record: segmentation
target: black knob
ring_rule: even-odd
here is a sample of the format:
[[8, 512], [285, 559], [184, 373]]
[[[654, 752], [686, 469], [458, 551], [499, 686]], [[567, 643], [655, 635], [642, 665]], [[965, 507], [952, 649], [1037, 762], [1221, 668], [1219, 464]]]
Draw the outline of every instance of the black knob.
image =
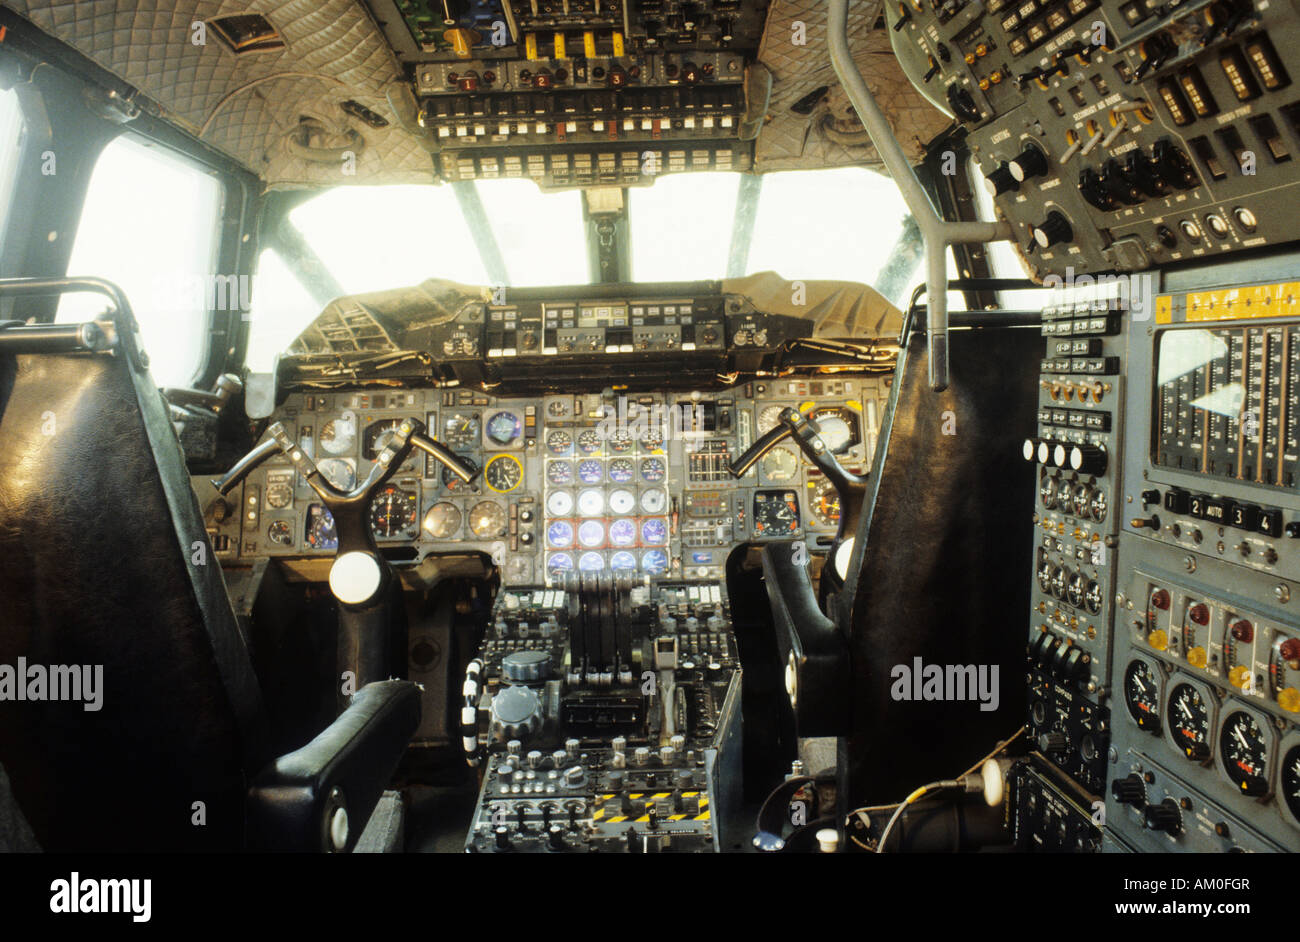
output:
[[566, 849], [565, 839], [564, 841], [565, 829], [561, 826], [557, 824], [549, 827], [547, 832], [549, 846], [554, 850], [562, 850]]
[[1168, 188], [1157, 174], [1150, 158], [1138, 150], [1129, 153], [1125, 159], [1124, 166], [1125, 177], [1135, 183], [1141, 192], [1150, 197], [1158, 197], [1168, 194]]
[[1106, 187], [1100, 174], [1094, 168], [1085, 168], [1080, 173], [1078, 185], [1079, 192], [1088, 203], [1098, 209], [1107, 212], [1117, 208], [1115, 199]]
[[1045, 175], [1049, 169], [1049, 164], [1045, 154], [1036, 145], [1028, 144], [1023, 151], [1009, 162], [1008, 169], [1018, 183], [1036, 177]]
[[1091, 656], [1079, 648], [1073, 647], [1066, 659], [1062, 673], [1062, 679], [1067, 681], [1078, 682], [1086, 681], [1090, 674]]
[[[1050, 661], [1052, 656], [1061, 644], [1060, 638], [1050, 633], [1043, 633], [1035, 644], [1031, 652], [1035, 665], [1040, 668], [1045, 668]], [[1054, 565], [1048, 579], [1055, 575], [1056, 568]]]
[[1107, 468], [1108, 458], [1106, 449], [1102, 446], [1089, 444], [1074, 445], [1069, 451], [1068, 458], [1068, 464], [1070, 468], [1082, 474], [1097, 476], [1105, 474]]
[[1026, 438], [1023, 443], [1022, 448], [1022, 455], [1025, 460], [1029, 462], [1034, 462], [1038, 460], [1038, 448], [1040, 440], [1036, 438]]
[[1167, 139], [1162, 139], [1153, 146], [1151, 162], [1154, 172], [1161, 181], [1167, 185], [1180, 190], [1192, 189], [1198, 185], [1199, 181], [1196, 171], [1186, 153]]
[[1145, 803], [1146, 795], [1145, 785], [1141, 777], [1136, 774], [1131, 774], [1123, 778], [1113, 780], [1111, 788], [1113, 797], [1118, 803], [1140, 807]]
[[1174, 834], [1181, 830], [1181, 813], [1177, 805], [1172, 799], [1167, 798], [1157, 804], [1149, 804], [1144, 811], [1144, 827], [1150, 830], [1160, 831], [1165, 833]]
[[1119, 202], [1126, 205], [1134, 205], [1143, 201], [1143, 195], [1136, 182], [1128, 178], [1123, 165], [1116, 158], [1109, 158], [1102, 167], [1101, 177], [1103, 184], [1107, 191]]
[[510, 848], [510, 831], [508, 827], [504, 825], [499, 825], [494, 830], [496, 846], [498, 850], [506, 850]]
[[995, 197], [1007, 192], [1013, 192], [1019, 189], [1020, 182], [1008, 164], [1004, 163], [997, 169], [988, 174], [985, 179], [985, 185], [990, 194]]
[[1045, 249], [1053, 245], [1061, 243], [1067, 243], [1073, 240], [1073, 231], [1069, 220], [1059, 211], [1053, 210], [1048, 215], [1044, 222], [1032, 228], [1032, 235], [1039, 248]]
[[1144, 509], [1150, 505], [1160, 506], [1161, 502], [1161, 495], [1160, 490], [1152, 489], [1142, 491], [1141, 496], [1142, 505]]
[[1069, 743], [1067, 735], [1057, 730], [1041, 734], [1038, 738], [1039, 750], [1048, 755], [1058, 755], [1063, 753], [1068, 749]]

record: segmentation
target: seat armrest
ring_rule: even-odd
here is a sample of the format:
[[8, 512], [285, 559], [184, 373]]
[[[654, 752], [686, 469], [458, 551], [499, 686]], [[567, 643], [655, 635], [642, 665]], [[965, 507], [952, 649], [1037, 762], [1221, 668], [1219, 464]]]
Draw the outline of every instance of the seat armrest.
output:
[[785, 671], [785, 683], [794, 711], [797, 734], [802, 737], [847, 735], [850, 721], [848, 696], [851, 680], [848, 643], [836, 624], [820, 608], [808, 572], [805, 554], [796, 552], [792, 541], [768, 543], [761, 552], [764, 582], [770, 602], [780, 655]]
[[420, 690], [414, 682], [390, 680], [368, 684], [354, 698], [351, 704], [330, 726], [302, 748], [278, 758], [257, 775], [249, 791], [247, 826], [248, 844], [255, 849], [294, 852], [350, 852], [361, 835], [367, 821], [418, 726], [421, 714]]

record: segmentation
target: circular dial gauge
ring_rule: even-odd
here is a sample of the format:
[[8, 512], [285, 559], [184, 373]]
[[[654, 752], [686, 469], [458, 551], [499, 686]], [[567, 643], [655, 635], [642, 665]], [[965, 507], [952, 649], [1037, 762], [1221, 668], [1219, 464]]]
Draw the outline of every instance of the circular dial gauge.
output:
[[812, 513], [815, 519], [824, 526], [838, 526], [841, 514], [839, 494], [832, 483], [828, 480], [823, 479], [813, 492], [810, 504]]
[[547, 560], [547, 573], [554, 575], [560, 573], [572, 571], [575, 567], [573, 558], [568, 552], [551, 553]]
[[313, 504], [308, 507], [306, 530], [306, 540], [309, 546], [315, 549], [324, 550], [336, 549], [338, 544], [337, 534], [333, 517], [329, 510], [320, 504]]
[[573, 437], [569, 431], [561, 429], [550, 431], [546, 439], [547, 448], [553, 454], [561, 456], [571, 454], [573, 447]]
[[655, 514], [662, 513], [665, 509], [667, 505], [667, 497], [665, 492], [657, 489], [643, 491], [639, 500], [642, 511], [649, 514]]
[[582, 522], [579, 526], [577, 534], [579, 543], [584, 547], [592, 548], [602, 546], [605, 541], [605, 528], [602, 521], [594, 519], [589, 519]]
[[617, 483], [627, 483], [634, 479], [636, 472], [633, 460], [626, 458], [617, 458], [609, 461], [607, 471], [610, 481]]
[[500, 446], [505, 446], [510, 444], [522, 434], [522, 420], [512, 412], [501, 411], [492, 415], [487, 421], [485, 428], [488, 440]]
[[375, 536], [381, 538], [389, 538], [402, 535], [414, 528], [418, 510], [418, 497], [414, 494], [391, 484], [382, 488], [371, 501], [369, 516], [370, 523]]
[[785, 406], [779, 405], [772, 405], [764, 408], [760, 411], [757, 421], [757, 429], [760, 434], [764, 434], [776, 427], [779, 422], [780, 416]]
[[813, 410], [808, 416], [816, 422], [820, 432], [820, 436], [827, 447], [833, 454], [841, 454], [860, 442], [860, 435], [858, 431], [858, 420], [856, 414], [846, 407], [826, 407]]
[[428, 510], [424, 517], [422, 526], [425, 532], [436, 539], [446, 539], [459, 531], [462, 521], [462, 515], [457, 506], [449, 502], [443, 501], [436, 504]]
[[476, 415], [455, 414], [446, 418], [443, 424], [443, 443], [453, 450], [460, 451], [472, 449], [478, 444], [480, 433], [480, 418]]
[[553, 491], [547, 496], [546, 503], [547, 512], [553, 516], [567, 516], [572, 510], [574, 505], [572, 494], [567, 491]]
[[1104, 522], [1107, 516], [1108, 508], [1106, 493], [1102, 488], [1097, 488], [1093, 492], [1089, 506], [1089, 513], [1094, 521], [1099, 522]]
[[293, 502], [292, 473], [287, 480], [277, 480], [272, 482], [268, 479], [265, 494], [265, 502], [267, 506], [276, 509], [282, 509], [287, 507]]
[[589, 488], [580, 492], [577, 499], [578, 512], [583, 516], [597, 516], [603, 512], [605, 504], [603, 492], [596, 488]]
[[661, 518], [650, 518], [644, 520], [641, 525], [641, 534], [642, 542], [649, 545], [661, 545], [666, 543], [668, 538], [668, 529], [666, 521]]
[[663, 435], [657, 432], [651, 432], [642, 436], [639, 440], [640, 447], [647, 452], [655, 452], [662, 448], [664, 441]]
[[610, 543], [617, 546], [629, 546], [635, 542], [637, 530], [635, 522], [627, 518], [620, 518], [615, 520], [610, 524], [608, 532]]
[[1045, 509], [1055, 509], [1059, 503], [1060, 495], [1059, 487], [1060, 483], [1058, 478], [1045, 473], [1040, 481], [1039, 494], [1042, 503]]
[[769, 482], [785, 482], [794, 478], [798, 470], [798, 459], [793, 451], [782, 446], [778, 446], [771, 449], [761, 460], [760, 467], [763, 475]]
[[[441, 479], [445, 489], [450, 492], [459, 493], [476, 493], [476, 484], [464, 481], [447, 468], [443, 467], [441, 473]], [[462, 455], [460, 457], [472, 465], [476, 463]]]
[[1072, 495], [1072, 506], [1075, 516], [1086, 518], [1090, 516], [1090, 510], [1092, 499], [1094, 495], [1094, 489], [1086, 483], [1078, 483], [1073, 486]]
[[643, 480], [652, 483], [656, 483], [662, 481], [666, 473], [666, 465], [662, 458], [654, 457], [642, 459], [640, 466], [640, 472]]
[[569, 412], [568, 402], [563, 399], [554, 399], [547, 403], [546, 409], [548, 416], [557, 419], [567, 417]]
[[1126, 706], [1130, 715], [1139, 728], [1155, 733], [1160, 731], [1159, 697], [1160, 693], [1159, 679], [1154, 668], [1147, 661], [1135, 660], [1129, 664], [1125, 672], [1123, 686]]
[[494, 501], [480, 501], [470, 510], [469, 523], [471, 531], [477, 538], [484, 539], [503, 535], [506, 530], [506, 511], [502, 505]]
[[338, 490], [349, 491], [356, 485], [356, 474], [354, 465], [350, 460], [335, 458], [327, 458], [318, 462], [317, 466], [323, 477]]
[[643, 553], [641, 559], [641, 568], [645, 573], [654, 575], [661, 574], [668, 569], [668, 557], [666, 551], [659, 549], [650, 549]]
[[599, 451], [601, 446], [601, 440], [598, 431], [594, 429], [586, 429], [579, 434], [576, 440], [577, 448], [584, 454], [593, 454]]
[[1219, 750], [1224, 772], [1243, 795], [1262, 796], [1268, 792], [1268, 762], [1269, 740], [1263, 727], [1252, 714], [1241, 709], [1228, 715], [1221, 726], [1219, 737]]
[[558, 548], [566, 548], [572, 546], [574, 537], [574, 527], [568, 520], [556, 520], [549, 524], [547, 530], [547, 539], [548, 545]]
[[611, 557], [609, 563], [609, 568], [613, 571], [623, 571], [634, 570], [636, 567], [636, 559], [633, 553], [626, 551], [617, 551]]
[[547, 468], [547, 480], [554, 485], [565, 485], [571, 483], [574, 477], [573, 462], [565, 460], [548, 461]]
[[1280, 772], [1279, 791], [1288, 811], [1295, 820], [1300, 824], [1300, 745], [1294, 745], [1287, 751], [1280, 765]]
[[796, 495], [791, 491], [759, 491], [754, 493], [753, 508], [753, 527], [756, 535], [767, 537], [791, 535], [799, 528], [799, 513]]
[[293, 544], [293, 532], [291, 524], [285, 520], [276, 520], [271, 523], [268, 528], [268, 539], [274, 544], [282, 546], [288, 546]]
[[319, 435], [319, 443], [324, 452], [331, 455], [339, 455], [351, 451], [355, 445], [357, 430], [355, 416], [349, 412], [326, 422], [321, 428]]
[[373, 423], [366, 428], [363, 438], [363, 455], [368, 460], [373, 460], [389, 443], [402, 420], [397, 418], [379, 420]]
[[600, 553], [591, 551], [582, 554], [578, 562], [578, 567], [581, 572], [598, 572], [602, 570], [604, 566], [604, 562]]
[[1204, 761], [1211, 755], [1211, 718], [1208, 704], [1199, 690], [1190, 684], [1180, 683], [1172, 688], [1166, 710], [1166, 720], [1172, 740], [1188, 759], [1194, 761]]
[[591, 459], [586, 459], [579, 462], [578, 467], [578, 476], [583, 483], [598, 483], [603, 480], [604, 474], [604, 468], [599, 460]]
[[624, 489], [616, 489], [609, 494], [607, 501], [610, 512], [619, 515], [623, 515], [632, 511], [636, 504], [636, 499], [631, 491]]
[[499, 493], [507, 493], [514, 490], [521, 483], [523, 475], [523, 469], [518, 459], [511, 455], [503, 454], [494, 457], [488, 461], [484, 471], [484, 478], [489, 488]]
[[634, 445], [634, 440], [630, 434], [626, 431], [614, 431], [607, 440], [607, 446], [610, 452], [616, 454], [623, 454], [631, 451]]

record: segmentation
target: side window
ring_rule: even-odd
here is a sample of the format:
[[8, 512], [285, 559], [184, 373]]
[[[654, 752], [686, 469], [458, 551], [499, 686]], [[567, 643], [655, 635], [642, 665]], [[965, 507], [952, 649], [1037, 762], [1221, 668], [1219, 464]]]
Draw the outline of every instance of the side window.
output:
[[[68, 266], [69, 276], [100, 276], [121, 286], [135, 311], [155, 382], [160, 386], [188, 386], [201, 366], [207, 336], [209, 313], [215, 306], [248, 306], [238, 283], [216, 273], [223, 186], [209, 171], [163, 148], [126, 136], [117, 138], [104, 149], [94, 169]], [[102, 299], [90, 294], [64, 296], [56, 320], [76, 321], [94, 318], [105, 308]]]
[[25, 127], [17, 93], [10, 90], [0, 92], [0, 238], [4, 232], [19, 160], [21, 156]]

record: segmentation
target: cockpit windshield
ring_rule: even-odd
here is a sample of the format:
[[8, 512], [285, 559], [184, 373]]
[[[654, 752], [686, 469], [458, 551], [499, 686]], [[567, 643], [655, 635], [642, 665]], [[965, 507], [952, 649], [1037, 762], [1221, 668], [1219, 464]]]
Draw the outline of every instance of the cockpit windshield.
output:
[[[631, 279], [640, 282], [710, 280], [773, 271], [789, 279], [820, 279], [858, 282], [874, 287], [899, 305], [917, 279], [915, 229], [896, 185], [885, 175], [861, 167], [773, 173], [758, 177], [730, 172], [667, 175], [651, 186], [625, 190]], [[441, 278], [462, 283], [514, 287], [588, 284], [594, 282], [583, 195], [578, 191], [544, 192], [529, 180], [499, 179], [453, 185], [339, 186], [309, 196], [288, 212], [286, 221], [307, 257], [314, 255], [334, 285], [324, 295], [366, 293]], [[301, 261], [270, 247], [263, 251], [253, 289], [248, 364], [253, 370], [265, 370], [332, 297], [314, 296], [302, 283]], [[873, 226], [862, 228], [863, 217], [873, 219]]]

